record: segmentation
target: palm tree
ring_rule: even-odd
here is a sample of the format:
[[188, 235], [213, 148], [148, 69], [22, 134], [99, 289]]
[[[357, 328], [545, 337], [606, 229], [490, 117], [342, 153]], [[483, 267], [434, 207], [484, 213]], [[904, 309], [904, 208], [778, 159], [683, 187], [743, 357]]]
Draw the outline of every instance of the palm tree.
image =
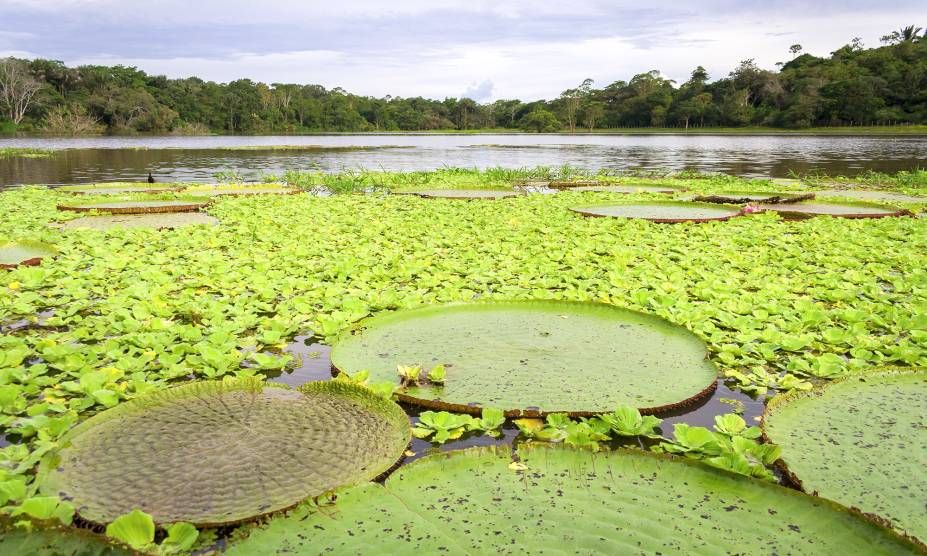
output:
[[[906, 42], [914, 42], [921, 38], [917, 35], [922, 31], [921, 27], [911, 25], [895, 31], [888, 35], [881, 37], [882, 43], [898, 44]], [[923, 36], [927, 38], [927, 33]]]

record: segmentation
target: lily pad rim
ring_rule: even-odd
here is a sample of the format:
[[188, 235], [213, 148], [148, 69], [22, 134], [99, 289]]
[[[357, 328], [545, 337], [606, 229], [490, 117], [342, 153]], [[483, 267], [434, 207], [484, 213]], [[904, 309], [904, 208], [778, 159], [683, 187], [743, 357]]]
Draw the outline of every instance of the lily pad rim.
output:
[[[214, 388], [217, 393], [242, 390], [270, 388], [294, 392], [304, 395], [308, 393], [324, 393], [329, 392], [343, 397], [346, 390], [353, 390], [352, 400], [363, 394], [367, 406], [373, 405], [390, 406], [394, 418], [400, 415], [406, 424], [406, 441], [398, 451], [396, 462], [374, 475], [367, 473], [368, 478], [352, 482], [313, 496], [301, 498], [286, 506], [273, 508], [247, 517], [227, 521], [215, 522], [196, 521], [192, 522], [198, 529], [229, 526], [256, 521], [267, 516], [287, 511], [312, 498], [318, 497], [339, 489], [382, 479], [392, 473], [405, 460], [405, 452], [411, 443], [411, 423], [405, 410], [393, 401], [382, 397], [366, 386], [358, 383], [331, 380], [311, 381], [294, 388], [282, 383], [270, 382], [258, 377], [242, 377], [230, 379], [206, 380], [194, 380], [145, 394], [94, 414], [75, 425], [59, 438], [57, 446], [42, 458], [37, 466], [35, 482], [39, 492], [52, 496], [58, 493], [46, 492], [48, 475], [57, 461], [58, 452], [70, 447], [70, 440], [95, 426], [93, 421], [102, 414], [111, 412], [107, 419], [119, 418], [124, 414], [174, 400], [179, 398], [164, 395], [167, 391], [190, 390], [195, 391], [200, 388]], [[89, 523], [103, 525], [107, 523], [82, 516], [80, 505], [75, 503], [75, 516]], [[155, 526], [161, 528], [174, 522], [161, 522], [154, 518]], [[193, 398], [203, 395], [194, 393]]]
[[[809, 390], [793, 390], [784, 393], [778, 394], [768, 401], [761, 415], [759, 424], [762, 438], [766, 443], [774, 443], [767, 433], [766, 426], [771, 415], [793, 401], [814, 396], [818, 397], [824, 394], [828, 389], [851, 381], [870, 377], [900, 375], [913, 375], [922, 374], [927, 376], [927, 368], [913, 367], [885, 367], [849, 373], [836, 379], [820, 384]], [[775, 463], [775, 467], [781, 471], [800, 491], [807, 493], [807, 490], [800, 478], [789, 468], [785, 457], [781, 457]], [[874, 514], [865, 514], [884, 524], [889, 523], [886, 519]], [[927, 552], [927, 546], [913, 537], [904, 536], [913, 540]]]
[[[513, 197], [524, 196], [525, 194], [512, 188], [500, 187], [458, 187], [454, 188], [441, 188], [429, 189], [417, 188], [413, 189], [407, 188], [391, 190], [389, 195], [401, 195], [416, 196], [425, 199], [474, 200], [496, 200]], [[480, 197], [454, 196], [454, 192], [500, 193], [505, 195]], [[435, 192], [447, 192], [447, 196]]]
[[[804, 201], [811, 201], [816, 199], [815, 192], [795, 191], [759, 191], [737, 190], [725, 190], [721, 191], [700, 193], [691, 199], [695, 202], [705, 202], [715, 204], [737, 204], [766, 203], [785, 204], [796, 203]], [[749, 196], [763, 196], [767, 196], [762, 200], [749, 199]], [[726, 201], [719, 200], [726, 197], [730, 199]]]
[[170, 204], [159, 206], [146, 206], [134, 205], [119, 207], [103, 207], [97, 206], [111, 203], [105, 201], [81, 204], [57, 204], [57, 210], [81, 213], [95, 211], [100, 213], [119, 214], [146, 214], [162, 212], [168, 213], [173, 212], [194, 212], [205, 208], [211, 203], [212, 199], [207, 200], [197, 199], [133, 199], [124, 201], [128, 203], [135, 202], [139, 203], [158, 202], [172, 203], [183, 201], [187, 204]]
[[[414, 313], [439, 311], [448, 308], [459, 308], [471, 306], [506, 305], [530, 305], [559, 304], [572, 306], [595, 307], [625, 313], [630, 313], [650, 321], [675, 328], [681, 333], [697, 341], [704, 349], [704, 361], [716, 371], [715, 379], [699, 392], [678, 402], [652, 407], [637, 408], [642, 415], [662, 414], [673, 410], [692, 406], [710, 397], [716, 390], [718, 383], [718, 367], [712, 359], [706, 342], [688, 328], [657, 315], [602, 302], [548, 299], [483, 299], [470, 301], [460, 301], [432, 304], [423, 304], [367, 317], [353, 324], [349, 329], [337, 336], [331, 345], [330, 359], [333, 375], [344, 372], [335, 364], [339, 345], [345, 340], [368, 328], [373, 321], [377, 324], [394, 320], [402, 313]], [[480, 415], [484, 406], [460, 404], [410, 396], [398, 390], [395, 394], [400, 401], [428, 409], [476, 415]], [[514, 409], [504, 411], [505, 418], [543, 418], [550, 414], [565, 414], [571, 417], [591, 417], [607, 413], [612, 410], [592, 411], [542, 410]]]
[[31, 529], [22, 529], [22, 532], [27, 534], [33, 530], [55, 532], [87, 538], [106, 546], [111, 546], [127, 554], [143, 556], [143, 553], [112, 537], [108, 537], [89, 528], [73, 525], [64, 525], [55, 519], [41, 520], [23, 515], [15, 516], [0, 514], [0, 537], [3, 537], [4, 533], [12, 531], [18, 531], [16, 523], [21, 522], [29, 522]]
[[[651, 193], [668, 195], [672, 195], [689, 191], [683, 186], [655, 184], [622, 183], [608, 182], [603, 182], [595, 185], [582, 185], [558, 188], [554, 188], [561, 192], [567, 191], [588, 192], [608, 192], [628, 194], [639, 193]], [[601, 188], [640, 188], [640, 191], [631, 191], [625, 192], [604, 190]]]
[[[697, 223], [725, 221], [745, 215], [743, 209], [732, 208], [729, 204], [709, 203], [694, 201], [668, 200], [656, 200], [652, 201], [622, 201], [607, 203], [600, 203], [581, 205], [569, 207], [569, 210], [585, 217], [602, 218], [614, 218], [630, 220], [644, 220], [655, 223], [678, 223], [693, 222]], [[706, 208], [722, 209], [731, 213], [724, 216], [696, 218], [665, 218], [631, 217], [614, 216], [589, 212], [588, 209], [625, 205], [647, 205], [670, 206], [690, 206]]]
[[[187, 211], [183, 212], [171, 212], [128, 214], [110, 214], [104, 213], [93, 215], [87, 215], [72, 219], [50, 221], [46, 225], [51, 228], [63, 231], [74, 230], [92, 230], [105, 233], [115, 229], [147, 229], [157, 231], [171, 230], [189, 226], [217, 226], [222, 224], [221, 220], [203, 211]], [[67, 225], [79, 220], [92, 219], [101, 219], [119, 217], [127, 218], [160, 216], [167, 215], [175, 216], [180, 215], [200, 215], [212, 220], [178, 225], [158, 226], [125, 226], [113, 225], [106, 227], [99, 227], [75, 225]]]
[[0, 263], [0, 269], [13, 269], [19, 266], [38, 266], [45, 258], [57, 256], [60, 252], [54, 245], [44, 242], [35, 240], [23, 239], [10, 241], [0, 242], [0, 249], [20, 246], [47, 251], [47, 254], [23, 260], [17, 263]]
[[[763, 205], [768, 203], [760, 203], [759, 207], [765, 212], [773, 212], [778, 213], [786, 218], [790, 217], [802, 219], [823, 216], [852, 219], [863, 219], [906, 216], [913, 215], [911, 211], [886, 204], [866, 201], [831, 201], [824, 199], [815, 199], [789, 204], [789, 208], [775, 209], [768, 208]], [[821, 214], [798, 210], [797, 208], [811, 203], [816, 204], [850, 207], [875, 208], [885, 210], [881, 213], [859, 213], [837, 214]], [[794, 206], [797, 210], [791, 210]]]

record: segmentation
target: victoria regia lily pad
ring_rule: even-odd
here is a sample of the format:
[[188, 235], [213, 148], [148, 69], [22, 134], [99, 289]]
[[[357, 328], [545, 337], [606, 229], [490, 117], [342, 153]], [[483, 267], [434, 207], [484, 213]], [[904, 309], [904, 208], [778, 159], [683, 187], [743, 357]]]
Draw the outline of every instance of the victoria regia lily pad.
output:
[[170, 229], [193, 225], [218, 225], [219, 220], [207, 214], [200, 212], [183, 212], [181, 213], [164, 213], [88, 216], [56, 223], [55, 227], [68, 229], [75, 228], [109, 229], [114, 228], [143, 228]]
[[52, 245], [40, 242], [28, 240], [20, 240], [20, 241], [0, 243], [0, 269], [9, 269], [20, 265], [29, 266], [33, 266], [39, 264], [43, 258], [55, 256], [58, 252]]
[[363, 321], [359, 332], [342, 336], [332, 350], [332, 363], [337, 369], [350, 374], [367, 369], [373, 382], [390, 381], [400, 383], [397, 366], [417, 365], [429, 369], [442, 364], [445, 372], [443, 384], [410, 384], [398, 392], [400, 399], [432, 408], [478, 414], [481, 407], [501, 408], [509, 415], [541, 415], [557, 411], [581, 416], [614, 410], [620, 404], [651, 412], [688, 404], [712, 392], [718, 372], [708, 359], [705, 344], [687, 329], [657, 317], [604, 304], [560, 301], [495, 301], [438, 305], [386, 314]]
[[579, 186], [568, 188], [573, 191], [585, 191], [608, 192], [628, 194], [637, 193], [653, 193], [672, 194], [684, 190], [680, 187], [666, 185], [644, 184], [602, 184], [598, 185]]
[[71, 430], [62, 438], [60, 450], [42, 462], [39, 479], [41, 491], [71, 501], [82, 518], [104, 524], [137, 508], [152, 516], [156, 523], [189, 522], [199, 526], [233, 523], [293, 506], [298, 502], [340, 486], [371, 480], [391, 468], [401, 457], [411, 437], [408, 418], [398, 405], [359, 385], [337, 381], [307, 383], [298, 391], [249, 379], [192, 383], [150, 394], [100, 413]]
[[0, 554], [7, 556], [131, 556], [139, 553], [86, 530], [52, 524], [48, 522], [39, 522], [27, 521], [28, 525], [16, 526], [8, 519], [2, 519], [0, 523]]
[[865, 190], [839, 189], [815, 191], [818, 197], [840, 197], [853, 199], [857, 199], [863, 201], [878, 201], [908, 203], [927, 203], [927, 196], [918, 196], [910, 195], [889, 191]]
[[781, 448], [783, 463], [792, 477], [804, 490], [884, 518], [898, 530], [927, 542], [927, 482], [924, 475], [927, 462], [927, 370], [885, 370], [853, 375], [811, 391], [778, 396], [768, 405], [762, 425], [766, 436]]
[[534, 444], [518, 448], [519, 463], [513, 463], [507, 447], [475, 448], [432, 455], [397, 470], [383, 485], [370, 483], [341, 490], [332, 506], [304, 507], [276, 518], [227, 551], [228, 556], [254, 555], [363, 554], [372, 550], [384, 554], [530, 554], [553, 553], [594, 554], [776, 554], [806, 555], [841, 554], [894, 555], [918, 554], [917, 548], [885, 527], [835, 503], [766, 482], [745, 478], [688, 460], [629, 450], [594, 453], [589, 451]]
[[810, 202], [760, 204], [759, 207], [764, 210], [776, 211], [785, 219], [803, 219], [818, 216], [830, 216], [848, 218], [874, 218], [898, 216], [909, 214], [906, 210], [878, 204], [861, 202], [855, 203], [846, 203], [814, 201]]
[[717, 203], [745, 204], [757, 202], [787, 204], [813, 199], [815, 197], [814, 193], [751, 192], [747, 191], [727, 191], [700, 195], [693, 198], [695, 201]]
[[192, 200], [153, 200], [149, 201], [131, 201], [79, 204], [57, 205], [59, 210], [79, 212], [88, 212], [92, 210], [114, 214], [135, 214], [196, 211], [205, 207], [208, 203]]
[[718, 204], [675, 201], [655, 201], [651, 202], [592, 205], [576, 207], [570, 209], [585, 216], [642, 219], [660, 223], [697, 222], [703, 222], [717, 220], [725, 220], [742, 214], [739, 208]]
[[439, 199], [460, 199], [465, 200], [488, 199], [498, 199], [518, 196], [522, 193], [510, 190], [478, 189], [436, 189], [434, 190], [406, 190], [394, 191], [394, 194], [404, 194], [420, 196], [424, 198]]

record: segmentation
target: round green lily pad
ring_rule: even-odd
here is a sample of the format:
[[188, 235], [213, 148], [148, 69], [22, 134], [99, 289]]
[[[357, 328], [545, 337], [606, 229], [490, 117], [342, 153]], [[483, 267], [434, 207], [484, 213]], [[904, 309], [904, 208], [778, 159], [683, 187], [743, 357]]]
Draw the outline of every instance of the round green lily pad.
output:
[[615, 204], [592, 205], [577, 207], [569, 209], [585, 216], [602, 217], [614, 217], [638, 219], [643, 219], [659, 223], [702, 222], [717, 220], [726, 220], [741, 214], [740, 209], [720, 204], [700, 203], [676, 201], [655, 201], [651, 202]]
[[210, 197], [221, 196], [238, 196], [261, 195], [287, 195], [301, 193], [301, 189], [289, 187], [236, 187], [216, 187], [214, 188], [191, 188], [183, 191], [185, 195]]
[[131, 400], [98, 414], [68, 432], [60, 443], [61, 449], [41, 466], [39, 481], [42, 492], [72, 501], [82, 519], [104, 524], [136, 508], [149, 513], [158, 524], [186, 521], [201, 526], [229, 524], [277, 511], [340, 486], [371, 480], [391, 468], [402, 456], [411, 436], [408, 418], [399, 406], [363, 387], [339, 381], [307, 383], [298, 391], [283, 387], [273, 387], [256, 379], [191, 383]]
[[111, 195], [133, 193], [160, 193], [176, 191], [177, 188], [165, 186], [163, 187], [135, 185], [131, 185], [121, 186], [115, 185], [110, 187], [100, 186], [67, 186], [58, 188], [59, 191], [75, 194], [86, 195]]
[[58, 210], [81, 212], [87, 212], [94, 210], [116, 214], [134, 214], [176, 212], [190, 212], [199, 210], [205, 207], [208, 203], [188, 200], [163, 200], [141, 201], [108, 202], [72, 205], [57, 205]]
[[215, 225], [219, 223], [218, 219], [202, 212], [183, 212], [181, 213], [165, 213], [89, 216], [67, 221], [56, 223], [55, 227], [64, 229], [83, 228], [103, 229], [122, 228], [142, 228], [170, 229], [193, 225]]
[[927, 370], [885, 370], [851, 376], [808, 392], [776, 396], [768, 406], [762, 423], [766, 437], [782, 448], [782, 460], [795, 481], [805, 490], [886, 519], [898, 530], [927, 542], [927, 485], [924, 468], [927, 463]]
[[556, 189], [570, 189], [580, 187], [587, 187], [604, 185], [602, 181], [596, 180], [555, 180], [549, 182], [548, 187]]
[[906, 210], [870, 203], [845, 203], [812, 201], [789, 204], [759, 204], [760, 208], [777, 212], [785, 219], [803, 219], [821, 215], [848, 218], [872, 218], [900, 216], [907, 214]]
[[679, 192], [683, 190], [682, 188], [668, 185], [632, 184], [624, 185], [605, 185], [579, 186], [568, 188], [573, 191], [586, 191], [609, 192], [626, 194], [639, 193], [652, 193], [671, 194]]
[[0, 269], [9, 269], [20, 265], [29, 266], [38, 265], [43, 258], [55, 256], [59, 252], [51, 245], [41, 242], [26, 240], [20, 240], [20, 241], [0, 243]]
[[400, 382], [397, 365], [420, 365], [427, 371], [438, 365], [445, 365], [446, 379], [443, 387], [430, 384], [406, 387], [398, 393], [401, 400], [427, 407], [479, 414], [481, 406], [502, 409], [509, 415], [542, 415], [555, 412], [586, 415], [615, 410], [616, 405], [631, 405], [649, 413], [685, 405], [711, 393], [716, 386], [717, 370], [707, 358], [706, 344], [688, 330], [657, 317], [604, 304], [557, 301], [492, 301], [431, 306], [381, 315], [362, 322], [361, 331], [343, 336], [334, 346], [331, 355], [333, 367], [350, 374], [363, 370], [369, 371], [371, 380]]
[[814, 193], [793, 193], [771, 192], [726, 191], [696, 196], [692, 199], [696, 201], [715, 203], [745, 204], [755, 202], [788, 204], [808, 200], [814, 199]]
[[226, 556], [266, 555], [363, 554], [374, 551], [383, 554], [581, 554], [814, 555], [836, 554], [911, 555], [920, 553], [916, 546], [883, 527], [840, 505], [773, 484], [740, 476], [690, 460], [669, 458], [635, 449], [596, 453], [544, 444], [522, 445], [518, 448], [519, 463], [513, 463], [507, 447], [473, 448], [428, 456], [394, 472], [383, 485], [370, 483], [341, 490], [333, 504], [316, 508], [301, 507], [288, 515], [272, 518], [264, 528], [252, 530], [247, 539], [229, 546]]
[[887, 191], [861, 190], [832, 190], [822, 190], [814, 192], [821, 197], [841, 197], [861, 200], [866, 201], [881, 201], [911, 203], [927, 203], [927, 196], [916, 196]]
[[520, 193], [510, 190], [474, 189], [440, 189], [436, 190], [415, 190], [395, 191], [394, 194], [409, 194], [431, 199], [460, 199], [465, 200], [488, 199], [498, 199], [519, 196]]
[[88, 530], [30, 521], [31, 528], [18, 527], [12, 524], [12, 518], [0, 519], [0, 554], [7, 556], [128, 556], [137, 555], [137, 552], [109, 540]]

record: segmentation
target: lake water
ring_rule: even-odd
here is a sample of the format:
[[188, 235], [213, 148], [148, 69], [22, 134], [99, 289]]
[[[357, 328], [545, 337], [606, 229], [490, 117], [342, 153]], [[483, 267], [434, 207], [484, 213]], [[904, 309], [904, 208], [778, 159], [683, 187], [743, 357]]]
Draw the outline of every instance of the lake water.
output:
[[[25, 183], [56, 184], [143, 180], [151, 171], [158, 181], [214, 182], [213, 173], [232, 170], [254, 180], [263, 172], [275, 174], [288, 169], [338, 171], [346, 169], [423, 170], [445, 167], [523, 167], [571, 165], [596, 170], [673, 170], [694, 169], [754, 177], [788, 177], [791, 171], [802, 173], [818, 171], [833, 175], [854, 175], [869, 169], [885, 172], [927, 167], [927, 137], [716, 136], [694, 135], [480, 135], [366, 134], [354, 135], [272, 136], [213, 136], [191, 137], [159, 136], [74, 138], [0, 138], [0, 147], [26, 147], [66, 149], [49, 159], [0, 159], [0, 186]], [[319, 150], [229, 150], [234, 148], [281, 145], [318, 145]]]

